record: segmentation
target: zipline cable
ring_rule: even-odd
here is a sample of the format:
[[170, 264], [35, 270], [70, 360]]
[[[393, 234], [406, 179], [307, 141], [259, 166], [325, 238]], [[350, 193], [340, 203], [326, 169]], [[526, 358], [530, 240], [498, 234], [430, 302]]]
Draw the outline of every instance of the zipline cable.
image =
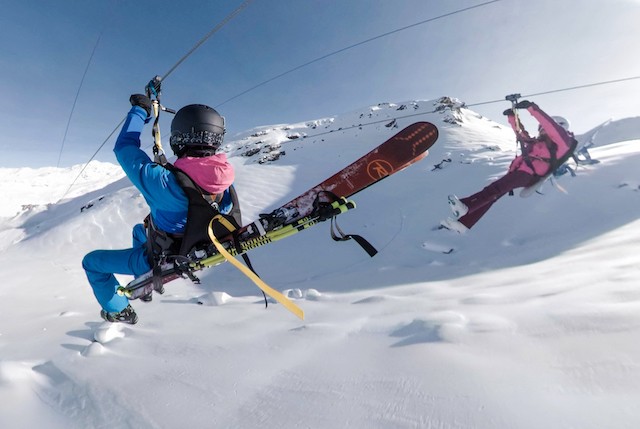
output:
[[[634, 77], [629, 77], [605, 81], [563, 88], [540, 92], [522, 95], [521, 97], [530, 97], [555, 93], [598, 86], [628, 81], [640, 79], [640, 76], [632, 76]], [[496, 103], [506, 101], [503, 99], [495, 100], [489, 101], [470, 104], [466, 105], [469, 107]]]
[[[428, 114], [436, 113], [438, 110], [434, 110], [416, 113], [387, 118], [367, 123], [343, 127], [339, 130], [333, 130], [325, 132], [316, 133], [311, 135], [303, 136], [302, 139], [307, 139], [334, 133], [338, 131], [343, 131], [388, 122], [391, 120], [395, 120], [421, 116]], [[631, 77], [617, 79], [586, 84], [540, 92], [523, 95], [519, 98], [524, 98], [574, 90], [622, 82], [640, 79], [640, 75]], [[465, 108], [496, 103], [503, 103], [509, 101], [504, 98], [501, 99], [488, 101], [469, 104], [464, 103], [461, 107]]]
[[[640, 79], [640, 76], [629, 77], [604, 81], [568, 87], [528, 94], [521, 96], [522, 98], [569, 91], [580, 89], [623, 82]], [[344, 127], [339, 131], [345, 131], [350, 129], [374, 125], [387, 122], [391, 119], [403, 119], [420, 116], [433, 113], [436, 113], [436, 109], [431, 111], [404, 115], [393, 118], [386, 118], [382, 120], [375, 121], [368, 123], [355, 125], [348, 127]], [[504, 102], [507, 101], [503, 98], [501, 99], [469, 104], [465, 104], [464, 107], [471, 107]], [[101, 148], [119, 128], [124, 122], [124, 118], [120, 123], [111, 133], [92, 157], [92, 160]], [[307, 139], [329, 134], [336, 132], [336, 130], [326, 132], [316, 133], [312, 135], [304, 136], [303, 139]], [[64, 195], [68, 193], [75, 182], [80, 176], [86, 167], [84, 167]]]
[[[404, 30], [453, 15], [484, 6], [501, 1], [502, 0], [493, 0], [451, 12], [416, 23], [373, 37], [333, 52], [303, 64], [248, 89], [216, 106], [217, 107], [243, 95], [253, 90], [285, 75], [331, 56], [364, 44], [387, 36]], [[246, 0], [237, 8], [201, 39], [179, 60], [162, 76], [162, 81], [169, 75], [199, 47], [204, 43], [216, 32], [249, 5], [252, 0]], [[122, 124], [124, 120], [109, 135], [87, 162], [84, 167], [65, 193], [62, 198], [69, 192], [88, 164], [99, 152], [109, 139]]]
[[[202, 38], [181, 58], [160, 78], [163, 80], [169, 75], [198, 48], [209, 39], [212, 35], [218, 31], [232, 19], [249, 5], [254, 0], [246, 0], [217, 25]], [[62, 199], [66, 196], [82, 174], [88, 165], [95, 157], [108, 141], [115, 134], [125, 121], [125, 117], [114, 129], [101, 144], [95, 152], [83, 167], [77, 176], [70, 185], [67, 190], [60, 199]]]
[[107, 142], [120, 128], [125, 122], [126, 118], [123, 118], [121, 121], [106, 138], [103, 142], [90, 158], [84, 165], [76, 177], [65, 192], [60, 199], [61, 200], [65, 198], [87, 167], [89, 163], [93, 160], [98, 153]]
[[460, 13], [501, 1], [502, 0], [492, 0], [486, 2], [451, 12], [435, 17], [431, 18], [412, 24], [384, 33], [337, 50], [319, 57], [281, 73], [258, 84], [253, 86], [242, 92], [216, 105], [216, 108], [242, 96], [260, 87], [280, 78], [293, 72], [325, 59], [332, 56], [381, 38], [421, 25]]
[[[385, 33], [368, 39], [338, 50], [315, 59], [289, 70], [250, 88], [235, 96], [224, 101], [216, 106], [220, 106], [249, 92], [278, 78], [309, 65], [334, 55], [364, 44], [410, 28], [470, 10], [501, 1], [502, 0], [493, 0], [451, 12], [400, 28]], [[199, 47], [210, 37], [244, 9], [253, 0], [246, 0], [220, 23], [195, 44], [193, 48], [189, 51], [172, 67], [164, 74], [163, 80], [169, 75]], [[632, 80], [636, 79], [640, 79], [640, 76], [631, 77], [583, 85], [523, 95], [523, 97], [529, 97], [590, 87]], [[63, 196], [63, 199], [83, 172], [88, 164], [97, 154], [124, 122], [124, 118], [103, 142], [85, 165]], [[470, 107], [495, 103], [504, 102], [504, 99], [495, 100], [470, 104], [466, 104], [465, 107]], [[436, 112], [434, 111], [400, 116], [396, 119], [400, 119], [417, 116]], [[347, 129], [379, 123], [385, 121], [377, 121], [372, 123], [364, 124], [347, 128]], [[311, 136], [304, 136], [307, 138], [322, 135], [328, 133], [318, 133]]]
[[94, 56], [103, 34], [106, 28], [106, 25], [99, 35], [96, 41], [86, 66], [79, 85], [73, 102], [71, 110], [65, 129], [60, 150], [57, 162], [56, 167], [60, 166], [61, 159], [67, 136], [70, 126], [75, 109], [84, 81], [86, 77]]
[[253, 0], [246, 0], [232, 12], [215, 27], [195, 44], [183, 57], [179, 60], [162, 76], [163, 81], [164, 80], [198, 48], [203, 44], [214, 34], [218, 31], [232, 19], [247, 7]]

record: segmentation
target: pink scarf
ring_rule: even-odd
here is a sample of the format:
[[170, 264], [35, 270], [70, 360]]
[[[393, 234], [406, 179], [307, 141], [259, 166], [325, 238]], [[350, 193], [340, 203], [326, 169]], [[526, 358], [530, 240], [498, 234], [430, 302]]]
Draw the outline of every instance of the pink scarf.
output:
[[177, 159], [174, 163], [175, 166], [186, 173], [199, 186], [206, 191], [212, 194], [217, 194], [221, 193], [229, 187], [234, 182], [234, 171], [233, 167], [228, 161], [225, 153], [220, 153], [212, 156], [204, 157], [184, 157]]

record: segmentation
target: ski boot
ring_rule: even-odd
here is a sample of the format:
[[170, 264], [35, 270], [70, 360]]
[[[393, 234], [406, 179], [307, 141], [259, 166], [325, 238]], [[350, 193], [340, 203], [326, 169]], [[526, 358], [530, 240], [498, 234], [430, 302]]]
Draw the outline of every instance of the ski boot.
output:
[[469, 231], [467, 227], [457, 220], [448, 217], [440, 223], [440, 227], [457, 233], [462, 235]]
[[449, 195], [448, 200], [451, 210], [456, 217], [459, 218], [463, 216], [468, 213], [468, 207], [464, 203], [459, 200], [457, 196], [453, 195]]
[[119, 322], [131, 324], [136, 324], [138, 321], [138, 317], [134, 309], [129, 304], [126, 308], [119, 312], [113, 313], [106, 312], [103, 308], [100, 313], [101, 318], [106, 321], [114, 323]]

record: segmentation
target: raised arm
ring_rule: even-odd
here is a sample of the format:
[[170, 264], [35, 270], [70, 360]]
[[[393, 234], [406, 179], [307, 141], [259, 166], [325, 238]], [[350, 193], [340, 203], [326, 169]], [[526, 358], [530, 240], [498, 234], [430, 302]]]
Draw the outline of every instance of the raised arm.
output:
[[571, 144], [573, 137], [570, 133], [552, 119], [548, 114], [538, 107], [535, 103], [531, 103], [527, 110], [540, 124], [542, 128], [552, 141], [558, 145], [566, 145], [568, 148]]
[[515, 113], [512, 109], [508, 109], [503, 112], [507, 117], [508, 121], [515, 133], [518, 141], [525, 142], [531, 140], [531, 138], [529, 134], [522, 123], [516, 119]]

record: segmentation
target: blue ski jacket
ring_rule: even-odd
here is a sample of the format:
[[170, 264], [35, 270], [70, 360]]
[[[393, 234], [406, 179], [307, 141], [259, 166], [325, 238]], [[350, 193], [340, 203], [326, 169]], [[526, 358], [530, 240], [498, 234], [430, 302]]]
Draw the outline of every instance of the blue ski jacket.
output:
[[[178, 183], [175, 175], [165, 168], [153, 162], [141, 148], [140, 136], [144, 126], [148, 121], [146, 110], [134, 105], [129, 112], [114, 147], [114, 152], [119, 163], [132, 183], [142, 194], [150, 208], [151, 215], [157, 228], [168, 233], [183, 233], [185, 229], [189, 202], [186, 195]], [[127, 298], [116, 293], [119, 283], [113, 273], [138, 276], [148, 272], [151, 268], [146, 252], [146, 233], [142, 224], [133, 227], [132, 248], [119, 250], [95, 250], [87, 254], [83, 259], [82, 264], [95, 296], [105, 312], [114, 313], [122, 311], [128, 304]], [[230, 192], [226, 190], [219, 210], [224, 213], [229, 211], [233, 206]]]
[[140, 137], [143, 127], [148, 121], [146, 111], [138, 106], [133, 106], [128, 114], [124, 125], [117, 139], [114, 149], [115, 156], [126, 174], [136, 188], [140, 191], [150, 208], [151, 215], [156, 226], [163, 231], [171, 233], [183, 233], [186, 225], [188, 202], [187, 196], [177, 182], [176, 178], [170, 171], [155, 163], [149, 157], [140, 147]]

